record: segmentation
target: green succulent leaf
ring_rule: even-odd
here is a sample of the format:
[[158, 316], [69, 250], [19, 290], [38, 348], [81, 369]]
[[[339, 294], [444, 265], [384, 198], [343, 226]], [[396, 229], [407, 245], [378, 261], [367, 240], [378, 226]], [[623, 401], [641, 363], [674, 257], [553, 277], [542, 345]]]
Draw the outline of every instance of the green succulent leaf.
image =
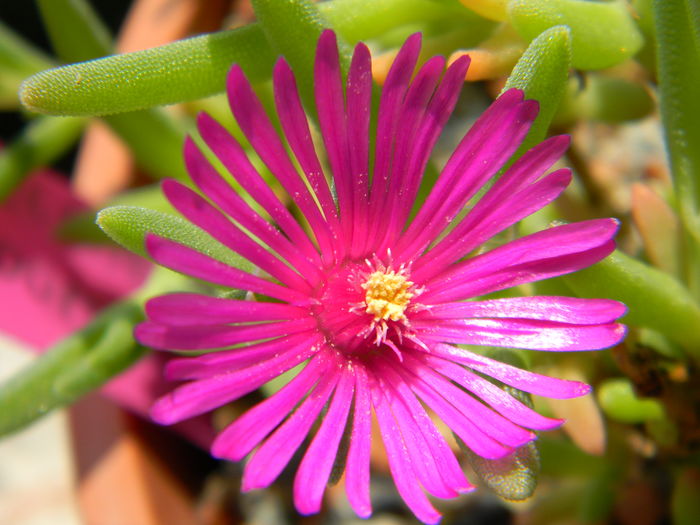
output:
[[52, 61], [11, 29], [0, 21], [0, 110], [16, 109], [19, 105], [17, 91], [24, 78], [53, 65]]
[[619, 252], [616, 251], [604, 260], [588, 268], [563, 277], [565, 283], [581, 297], [599, 297], [615, 299], [625, 303], [629, 310], [623, 321], [633, 325], [652, 328], [678, 344], [696, 358], [700, 358], [700, 333], [697, 328], [700, 324], [700, 309], [687, 290], [671, 276]]
[[15, 187], [19, 185], [30, 172], [42, 166], [50, 164], [59, 157], [74, 144], [82, 132], [86, 123], [86, 119], [75, 117], [54, 117], [42, 116], [36, 118], [26, 126], [18, 137], [0, 152], [0, 202], [7, 198]]
[[654, 399], [642, 399], [637, 397], [629, 380], [625, 378], [617, 378], [604, 381], [597, 389], [597, 396], [599, 404], [607, 416], [619, 422], [635, 424], [664, 418], [663, 408], [659, 401]]
[[[20, 90], [20, 101], [29, 110], [53, 115], [96, 116], [132, 111], [203, 98], [224, 90], [226, 74], [233, 63], [239, 63], [253, 83], [269, 79], [277, 54], [270, 45], [265, 32], [258, 22], [244, 27], [190, 38], [146, 50], [117, 55], [43, 71], [27, 79]], [[371, 2], [361, 1], [361, 14], [354, 12], [359, 0], [343, 0], [320, 3], [318, 10], [342, 36], [352, 42], [381, 34], [392, 28], [408, 24], [421, 24], [445, 17], [446, 11], [439, 3], [429, 0], [375, 0]], [[280, 9], [294, 9], [294, 2], [280, 2]], [[295, 30], [292, 23], [285, 28], [289, 31]], [[315, 23], [312, 16], [306, 22]]]
[[162, 108], [153, 108], [145, 110], [104, 116], [104, 120], [122, 139], [128, 146], [138, 165], [155, 177], [160, 178], [170, 177], [184, 180], [188, 178], [182, 155], [182, 148], [185, 137], [185, 127]]
[[239, 63], [253, 80], [263, 80], [269, 76], [274, 58], [261, 28], [257, 25], [250, 25], [243, 28], [204, 35], [137, 52], [122, 54], [44, 71], [29, 78], [21, 88], [20, 99], [27, 108], [36, 112], [63, 115], [102, 115], [148, 108], [155, 106], [202, 98], [223, 90], [227, 71], [232, 63]]
[[515, 88], [523, 90], [527, 98], [537, 100], [540, 105], [540, 111], [523, 144], [516, 153], [516, 157], [543, 139], [565, 92], [571, 60], [571, 35], [569, 29], [563, 26], [558, 26], [547, 29], [533, 40], [517, 63], [507, 81], [504, 90]]
[[[122, 139], [129, 147], [139, 166], [149, 173], [160, 178], [165, 177], [186, 178], [186, 173], [180, 152], [184, 138], [184, 127], [165, 111], [155, 108], [139, 111], [105, 116], [104, 120]], [[113, 52], [112, 39], [107, 29], [89, 3], [84, 0], [38, 0], [40, 11], [54, 48], [61, 59], [67, 62], [77, 62], [109, 55]]]
[[[476, 454], [464, 444], [462, 440], [456, 437], [458, 443], [475, 472], [484, 483], [500, 497], [509, 501], [522, 501], [528, 498], [533, 494], [536, 487], [541, 467], [539, 452], [534, 440], [515, 449], [510, 455], [497, 459], [486, 459]], [[501, 385], [509, 394], [532, 408], [532, 403], [529, 394], [508, 386]]]
[[654, 102], [644, 85], [624, 79], [591, 73], [586, 75], [583, 89], [579, 79], [571, 78], [561, 107], [556, 117], [557, 123], [569, 124], [581, 120], [593, 120], [613, 124], [642, 118], [650, 114], [655, 108]]
[[142, 318], [142, 309], [133, 302], [125, 302], [109, 308], [92, 321], [87, 327], [75, 333], [55, 346], [28, 367], [0, 386], [0, 435], [5, 435], [20, 429], [52, 410], [70, 403], [97, 387], [138, 360], [146, 350], [134, 341], [132, 335], [133, 326]]
[[572, 39], [572, 62], [574, 67], [581, 69], [599, 69], [615, 65], [634, 55], [643, 46], [643, 37], [631, 16], [626, 2], [618, 0], [607, 2], [598, 2], [583, 0], [510, 0], [508, 4], [508, 15], [511, 22], [522, 37], [531, 40], [548, 28], [559, 25], [566, 25], [571, 29]]
[[688, 234], [686, 281], [696, 293], [700, 294], [700, 175], [700, 99], [697, 91], [700, 81], [700, 7], [696, 0], [658, 0], [653, 2], [653, 8], [656, 32], [658, 77], [661, 110], [675, 193], [682, 221]]
[[79, 62], [110, 54], [112, 49], [112, 39], [106, 27], [86, 0], [37, 0], [37, 4], [45, 26], [57, 56], [64, 62]]
[[[294, 71], [302, 98], [307, 108], [315, 108], [313, 91], [314, 63], [316, 45], [321, 32], [329, 25], [321, 15], [318, 7], [308, 0], [252, 0], [255, 12], [270, 45], [275, 55], [283, 55]], [[341, 42], [339, 44], [341, 60], [345, 69], [349, 63], [350, 49]]]
[[146, 234], [151, 233], [187, 246], [229, 265], [248, 271], [254, 271], [253, 265], [214, 239], [205, 232], [187, 221], [177, 216], [145, 208], [129, 206], [113, 206], [100, 211], [97, 216], [97, 223], [104, 232], [116, 242], [129, 250], [142, 256], [147, 257], [144, 245]]

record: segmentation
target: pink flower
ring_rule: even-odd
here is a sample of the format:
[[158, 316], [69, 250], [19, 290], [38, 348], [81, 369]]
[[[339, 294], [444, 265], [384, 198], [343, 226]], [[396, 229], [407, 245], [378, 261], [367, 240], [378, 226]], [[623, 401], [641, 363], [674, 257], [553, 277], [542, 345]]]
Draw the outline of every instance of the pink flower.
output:
[[[506, 91], [481, 117], [462, 140], [413, 220], [409, 218], [433, 144], [455, 105], [469, 61], [463, 57], [443, 72], [445, 60], [430, 58], [411, 81], [421, 42], [417, 34], [408, 39], [396, 58], [381, 94], [372, 167], [369, 158], [371, 63], [367, 46], [357, 45], [343, 91], [335, 35], [327, 30], [319, 40], [315, 66], [316, 107], [329, 168], [322, 168], [289, 66], [280, 58], [274, 70], [275, 103], [284, 134], [302, 177], [238, 65], [228, 76], [228, 93], [234, 117], [255, 150], [289, 195], [304, 219], [299, 221], [267, 185], [234, 138], [209, 116], [201, 115], [197, 124], [204, 142], [273, 222], [262, 217], [216, 172], [190, 139], [185, 146], [185, 161], [194, 182], [211, 203], [178, 182], [166, 181], [163, 188], [171, 203], [192, 222], [262, 270], [255, 276], [168, 240], [151, 235], [146, 239], [148, 252], [160, 264], [211, 283], [250, 292], [261, 300], [253, 301], [179, 293], [158, 297], [147, 303], [148, 320], [136, 328], [139, 341], [154, 348], [216, 352], [172, 359], [167, 368], [169, 378], [189, 381], [155, 403], [151, 415], [162, 424], [178, 422], [231, 402], [302, 363], [301, 370], [281, 390], [248, 411], [220, 433], [211, 450], [218, 457], [238, 462], [250, 454], [243, 477], [243, 491], [267, 486], [277, 478], [320, 417], [320, 425], [304, 454], [294, 482], [294, 500], [299, 513], [317, 513], [337, 454], [344, 454], [347, 497], [357, 515], [370, 515], [370, 425], [374, 412], [398, 492], [419, 519], [432, 524], [440, 518], [423, 491], [446, 499], [474, 489], [424, 406], [444, 421], [475, 453], [486, 458], [500, 458], [535, 438], [533, 431], [556, 428], [562, 421], [541, 416], [488, 380], [482, 374], [529, 393], [557, 398], [577, 397], [590, 391], [585, 384], [546, 377], [489, 359], [457, 345], [487, 345], [550, 351], [576, 351], [606, 348], [622, 340], [625, 327], [613, 321], [624, 313], [624, 306], [614, 301], [563, 297], [525, 297], [473, 300], [476, 296], [575, 271], [601, 260], [613, 250], [617, 222], [609, 218], [557, 226], [474, 256], [475, 250], [495, 235], [554, 200], [571, 181], [567, 168], [544, 174], [568, 147], [568, 137], [552, 137], [529, 151], [507, 170], [460, 221], [455, 219], [472, 197], [498, 172], [523, 140], [538, 112], [538, 105], [517, 90]], [[349, 449], [338, 452], [343, 433], [349, 434]]]

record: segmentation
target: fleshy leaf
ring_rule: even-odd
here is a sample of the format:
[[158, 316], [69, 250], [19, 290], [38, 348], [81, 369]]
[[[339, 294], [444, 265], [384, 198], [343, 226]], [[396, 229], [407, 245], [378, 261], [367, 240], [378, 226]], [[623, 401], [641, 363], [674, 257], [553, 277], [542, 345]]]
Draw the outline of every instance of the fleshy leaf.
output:
[[103, 118], [128, 146], [138, 165], [154, 176], [160, 178], [170, 177], [185, 180], [187, 176], [181, 152], [185, 136], [184, 126], [179, 124], [173, 117], [161, 108], [153, 108], [145, 110], [104, 116]]
[[[700, 9], [696, 2], [680, 0], [664, 0], [653, 2], [657, 44], [658, 77], [661, 113], [665, 131], [665, 139], [669, 154], [675, 192], [682, 219], [696, 246], [700, 244], [700, 183], [698, 179], [700, 172], [700, 98], [697, 93], [697, 88], [700, 83]], [[692, 261], [696, 273], [698, 260]], [[695, 279], [700, 280], [696, 274]]]
[[88, 2], [84, 0], [36, 0], [45, 26], [57, 56], [64, 62], [79, 62], [103, 56], [111, 53], [111, 37], [106, 27], [98, 17]]
[[0, 152], [0, 202], [4, 200], [12, 191], [32, 170], [51, 163], [75, 143], [86, 123], [85, 119], [73, 117], [42, 117], [37, 118], [26, 126], [18, 137]]
[[[429, 23], [446, 18], [454, 19], [461, 16], [466, 20], [470, 19], [469, 13], [453, 0], [438, 2], [434, 0], [374, 0], [370, 2], [366, 0], [334, 0], [330, 2], [317, 2], [317, 7], [324, 18], [337, 33], [341, 37], [350, 43], [386, 36], [391, 30], [400, 26], [406, 26]], [[468, 16], [462, 16], [465, 11]]]
[[604, 260], [588, 268], [563, 277], [564, 281], [581, 297], [592, 297], [616, 299], [626, 304], [629, 309], [622, 321], [634, 325], [649, 327], [663, 334], [669, 339], [677, 343], [689, 353], [700, 359], [700, 332], [697, 328], [700, 324], [700, 309], [686, 289], [673, 277], [619, 252], [616, 251]]
[[[241, 28], [194, 37], [146, 50], [117, 55], [43, 71], [27, 79], [22, 86], [19, 99], [28, 110], [54, 115], [97, 116], [132, 111], [207, 97], [224, 90], [226, 74], [233, 62], [239, 64], [253, 83], [269, 79], [276, 55], [271, 48], [260, 25], [253, 23]], [[445, 11], [439, 3], [426, 0], [379, 0], [372, 2], [353, 0], [336, 1], [320, 3], [318, 8], [340, 35], [352, 42], [381, 34], [400, 25], [422, 23], [444, 17]], [[362, 14], [354, 13], [361, 4]]]
[[[328, 23], [324, 21], [316, 5], [307, 0], [297, 0], [281, 2], [273, 0], [253, 0], [253, 7], [273, 52], [277, 55], [283, 55], [294, 71], [302, 98], [308, 108], [314, 108], [313, 98], [314, 58], [318, 39], [321, 33]], [[339, 42], [341, 61], [341, 67], [346, 70], [349, 63], [350, 51]]]
[[581, 120], [593, 120], [612, 124], [645, 117], [654, 110], [654, 103], [646, 88], [639, 83], [620, 78], [593, 73], [588, 73], [586, 77], [585, 84], [582, 88], [580, 79], [571, 78], [560, 110], [556, 117], [557, 124], [566, 126]]
[[129, 206], [113, 206], [100, 211], [97, 216], [97, 223], [103, 231], [115, 241], [127, 249], [142, 256], [147, 256], [144, 245], [146, 234], [151, 233], [187, 246], [229, 265], [248, 271], [253, 271], [253, 265], [233, 252], [211, 237], [206, 232], [177, 216], [145, 208]]
[[51, 60], [23, 39], [15, 32], [0, 21], [0, 110], [15, 109], [19, 104], [17, 96], [17, 91], [23, 79], [37, 72], [52, 66]]
[[[180, 152], [185, 133], [184, 128], [169, 113], [157, 108], [107, 116], [104, 119], [129, 147], [138, 164], [148, 172], [158, 177], [174, 177], [182, 179], [186, 178], [186, 173]], [[74, 62], [92, 59], [112, 54], [113, 48], [110, 35], [89, 3], [84, 0], [39, 0], [39, 7], [54, 48], [61, 59], [67, 62]]]
[[571, 58], [571, 37], [570, 32], [565, 26], [557, 26], [546, 30], [532, 41], [514, 68], [505, 85], [504, 90], [515, 88], [522, 89], [527, 99], [536, 99], [540, 105], [540, 111], [530, 131], [515, 156], [516, 157], [543, 139], [563, 96], [566, 86]]
[[154, 106], [202, 98], [223, 90], [227, 71], [234, 62], [240, 64], [253, 81], [269, 77], [274, 58], [259, 25], [250, 25], [243, 28], [199, 36], [149, 49], [61, 67], [36, 74], [25, 81], [20, 92], [20, 99], [27, 108], [36, 112], [60, 115], [103, 115], [149, 108]]
[[86, 327], [59, 343], [27, 368], [0, 386], [0, 405], [4, 408], [0, 412], [0, 435], [4, 435], [18, 430], [52, 410], [75, 401], [80, 396], [97, 387], [142, 357], [145, 349], [136, 343], [132, 336], [133, 327], [142, 317], [141, 308], [132, 302], [125, 302], [107, 309]]
[[[454, 436], [475, 472], [484, 483], [500, 497], [509, 501], [522, 501], [528, 498], [534, 493], [541, 468], [539, 452], [534, 441], [528, 443], [515, 449], [510, 455], [497, 459], [486, 459], [474, 453], [456, 436]], [[532, 403], [529, 394], [505, 385], [501, 385], [509, 394], [532, 408]]]
[[615, 65], [634, 55], [642, 46], [643, 38], [632, 18], [625, 2], [617, 0], [610, 2], [593, 2], [585, 0], [510, 0], [508, 4], [508, 15], [511, 22], [522, 37], [531, 40], [548, 28], [558, 25], [567, 25], [572, 31], [572, 62], [574, 67], [581, 69], [599, 69]]
[[617, 421], [634, 424], [652, 420], [662, 419], [665, 415], [662, 406], [658, 400], [652, 399], [644, 399], [637, 397], [629, 380], [621, 378], [605, 380], [597, 389], [597, 396], [601, 407], [607, 416]]

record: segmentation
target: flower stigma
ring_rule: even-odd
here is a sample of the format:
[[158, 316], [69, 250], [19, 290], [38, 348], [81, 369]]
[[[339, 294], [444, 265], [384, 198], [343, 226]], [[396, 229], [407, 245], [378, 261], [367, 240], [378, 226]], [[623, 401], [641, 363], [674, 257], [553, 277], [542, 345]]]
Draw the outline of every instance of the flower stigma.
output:
[[411, 290], [413, 283], [407, 279], [403, 271], [396, 272], [392, 270], [378, 270], [370, 274], [366, 282], [361, 285], [365, 292], [366, 313], [373, 315], [375, 322], [391, 320], [396, 321], [406, 321], [405, 311], [415, 293]]

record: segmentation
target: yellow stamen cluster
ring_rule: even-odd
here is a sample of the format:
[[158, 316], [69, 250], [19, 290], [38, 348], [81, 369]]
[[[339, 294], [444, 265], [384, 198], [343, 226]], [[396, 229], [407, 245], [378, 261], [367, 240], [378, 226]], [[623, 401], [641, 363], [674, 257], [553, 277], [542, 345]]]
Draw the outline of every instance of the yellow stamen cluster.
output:
[[390, 320], [395, 321], [406, 320], [404, 313], [411, 299], [415, 294], [410, 290], [413, 285], [401, 272], [379, 270], [372, 273], [362, 287], [366, 292], [365, 297], [366, 313], [374, 315], [374, 321], [383, 321]]

